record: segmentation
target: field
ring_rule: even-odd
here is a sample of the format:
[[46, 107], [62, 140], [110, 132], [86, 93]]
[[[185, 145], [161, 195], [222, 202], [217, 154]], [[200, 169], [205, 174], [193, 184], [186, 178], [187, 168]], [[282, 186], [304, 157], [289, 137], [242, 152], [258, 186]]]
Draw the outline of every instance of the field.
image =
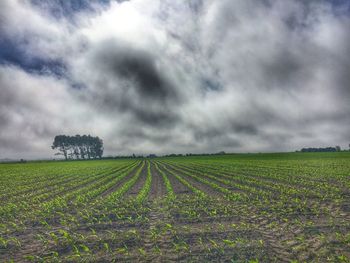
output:
[[0, 262], [104, 262], [108, 261], [123, 262], [270, 262], [350, 262], [350, 153], [333, 153], [238, 154], [234, 155], [145, 159], [57, 162], [32, 162], [20, 164], [0, 164]]

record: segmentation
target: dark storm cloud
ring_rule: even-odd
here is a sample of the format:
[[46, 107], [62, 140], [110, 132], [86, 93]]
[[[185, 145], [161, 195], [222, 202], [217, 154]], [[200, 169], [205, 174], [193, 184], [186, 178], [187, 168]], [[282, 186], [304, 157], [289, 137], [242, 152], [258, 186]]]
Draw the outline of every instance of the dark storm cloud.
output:
[[195, 139], [197, 143], [204, 143], [209, 146], [215, 147], [224, 147], [222, 146], [231, 147], [236, 147], [241, 146], [241, 144], [238, 139], [234, 139], [230, 138], [229, 134], [226, 130], [225, 132], [221, 130], [221, 126], [220, 128], [215, 129], [205, 129], [199, 130], [194, 133], [194, 139]]
[[259, 130], [257, 126], [251, 123], [244, 123], [242, 124], [232, 124], [233, 131], [237, 133], [242, 133], [251, 135], [255, 135], [258, 134]]
[[151, 54], [146, 51], [144, 51], [122, 45], [111, 40], [111, 43], [107, 43], [101, 46], [99, 52], [95, 56], [95, 61], [97, 65], [99, 65], [104, 73], [110, 73], [112, 78], [116, 78], [122, 81], [124, 80], [130, 83], [127, 88], [131, 88], [136, 87], [137, 93], [145, 99], [158, 100], [163, 100], [165, 101], [170, 99], [174, 102], [178, 99], [178, 95], [173, 84], [166, 76], [166, 72], [162, 72], [162, 68], [156, 65], [156, 58]]
[[121, 139], [125, 142], [124, 147], [128, 147], [129, 142], [130, 140], [135, 142], [138, 144], [143, 142], [141, 141], [150, 141], [154, 142], [158, 144], [165, 144], [172, 140], [171, 136], [170, 134], [162, 133], [149, 132], [146, 130], [142, 128], [133, 130], [128, 128], [128, 126], [124, 127], [120, 133], [120, 137], [117, 139]]
[[275, 87], [279, 88], [284, 87], [286, 83], [291, 83], [296, 80], [300, 79], [301, 75], [304, 71], [304, 66], [300, 60], [293, 54], [288, 50], [284, 50], [282, 49], [275, 54], [269, 61], [264, 61], [260, 66], [263, 72], [262, 74], [264, 78], [269, 77], [269, 81], [272, 85], [267, 88]]
[[[99, 45], [98, 48], [90, 51], [89, 58], [87, 63], [94, 65], [93, 72], [91, 72], [93, 83], [93, 87], [87, 83], [90, 87], [86, 94], [85, 99], [90, 100], [95, 104], [97, 108], [113, 115], [123, 112], [133, 116], [144, 125], [156, 126], [158, 127], [174, 125], [178, 119], [175, 107], [182, 103], [181, 93], [162, 67], [160, 59], [155, 55], [146, 50], [137, 49], [114, 40], [109, 40]], [[82, 93], [86, 93], [83, 88]]]
[[199, 14], [199, 13], [204, 10], [203, 9], [204, 5], [203, 0], [190, 0], [189, 2], [188, 0], [188, 4], [191, 11], [192, 10], [195, 14]]
[[202, 85], [205, 91], [206, 90], [218, 91], [222, 89], [223, 89], [222, 84], [215, 79], [211, 78], [203, 77], [202, 84]]

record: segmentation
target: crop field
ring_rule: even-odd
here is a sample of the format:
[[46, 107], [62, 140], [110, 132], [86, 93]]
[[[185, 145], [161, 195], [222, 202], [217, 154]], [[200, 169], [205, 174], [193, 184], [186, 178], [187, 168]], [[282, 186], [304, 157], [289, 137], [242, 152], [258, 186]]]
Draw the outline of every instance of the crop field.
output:
[[239, 154], [235, 155], [113, 160], [59, 162], [34, 162], [11, 164], [0, 164], [0, 262], [179, 262], [350, 262], [350, 152], [334, 153]]

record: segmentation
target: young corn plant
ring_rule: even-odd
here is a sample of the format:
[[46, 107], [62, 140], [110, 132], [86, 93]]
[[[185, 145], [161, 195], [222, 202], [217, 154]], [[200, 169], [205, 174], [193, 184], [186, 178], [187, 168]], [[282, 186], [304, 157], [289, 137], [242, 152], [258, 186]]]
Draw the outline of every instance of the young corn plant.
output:
[[162, 176], [165, 186], [167, 190], [167, 195], [168, 199], [174, 199], [175, 197], [174, 191], [169, 179], [168, 180], [168, 176], [159, 168], [157, 163], [154, 164], [157, 170]]
[[137, 202], [135, 203], [141, 204], [147, 197], [150, 191], [151, 187], [152, 177], [151, 172], [150, 163], [151, 162], [147, 161], [147, 175], [146, 180], [144, 185], [136, 197], [135, 201]]

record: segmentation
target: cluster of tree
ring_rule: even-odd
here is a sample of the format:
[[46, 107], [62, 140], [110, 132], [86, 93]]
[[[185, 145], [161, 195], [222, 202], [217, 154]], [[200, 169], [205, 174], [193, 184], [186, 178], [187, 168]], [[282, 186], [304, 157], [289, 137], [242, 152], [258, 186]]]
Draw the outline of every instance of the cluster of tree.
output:
[[104, 148], [103, 147], [103, 141], [98, 137], [93, 137], [89, 135], [77, 135], [73, 136], [61, 135], [57, 135], [54, 139], [52, 149], [57, 149], [60, 151], [55, 155], [63, 155], [67, 161], [67, 159], [91, 159], [102, 158]]
[[336, 152], [341, 151], [341, 150], [340, 146], [337, 146], [335, 147], [318, 148], [303, 148], [302, 147], [301, 152]]

